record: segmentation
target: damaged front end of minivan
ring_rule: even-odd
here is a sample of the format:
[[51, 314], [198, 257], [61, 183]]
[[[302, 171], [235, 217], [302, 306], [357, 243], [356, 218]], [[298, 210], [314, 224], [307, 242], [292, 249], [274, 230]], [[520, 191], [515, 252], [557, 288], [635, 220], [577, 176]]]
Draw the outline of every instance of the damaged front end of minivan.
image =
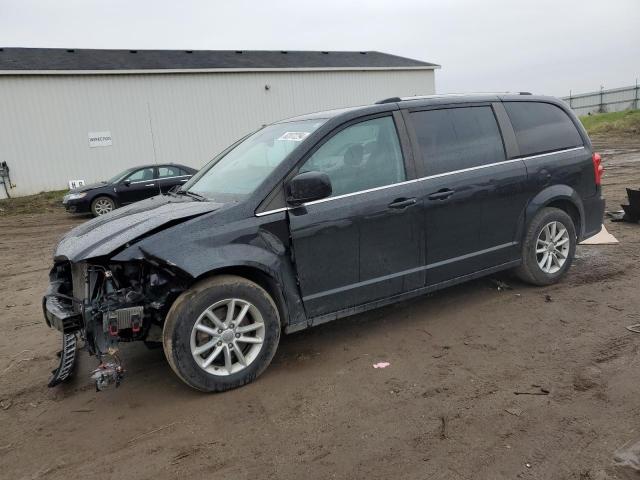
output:
[[78, 340], [82, 340], [87, 351], [98, 359], [98, 366], [92, 375], [98, 391], [110, 385], [119, 386], [125, 371], [119, 355], [119, 346], [121, 342], [142, 341], [151, 347], [161, 342], [162, 328], [165, 317], [174, 300], [188, 287], [191, 277], [179, 268], [139, 248], [140, 254], [137, 259], [126, 261], [113, 261], [113, 255], [152, 233], [213, 210], [221, 205], [174, 200], [169, 197], [159, 197], [90, 221], [72, 230], [57, 246], [48, 289], [43, 298], [43, 310], [46, 324], [60, 331], [63, 337], [58, 366], [53, 371], [48, 386], [53, 387], [68, 379], [74, 371]]
[[124, 372], [118, 353], [119, 342], [143, 341], [153, 343], [161, 341], [162, 325], [171, 304], [188, 285], [188, 277], [177, 269], [152, 258], [141, 261], [123, 263], [97, 262], [61, 262], [56, 264], [50, 274], [50, 286], [43, 300], [44, 311], [47, 324], [63, 332], [63, 346], [60, 356], [60, 364], [54, 371], [48, 386], [54, 386], [69, 377], [73, 370], [77, 335], [83, 339], [88, 353], [97, 357], [100, 363], [93, 375], [98, 391], [111, 384], [119, 385]]

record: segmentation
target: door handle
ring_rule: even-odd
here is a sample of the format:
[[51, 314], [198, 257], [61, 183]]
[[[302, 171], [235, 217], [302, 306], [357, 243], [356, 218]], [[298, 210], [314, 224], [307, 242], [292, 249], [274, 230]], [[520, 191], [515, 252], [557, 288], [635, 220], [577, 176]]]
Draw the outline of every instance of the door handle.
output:
[[146, 184], [145, 186], [147, 187], [151, 187], [155, 186], [155, 183], [150, 183], [152, 184]]
[[389, 208], [398, 209], [403, 209], [416, 204], [417, 201], [416, 198], [398, 198], [388, 205]]
[[447, 199], [455, 193], [455, 191], [447, 188], [448, 189], [442, 189], [429, 195], [428, 198], [430, 200], [445, 200]]
[[188, 181], [188, 179], [183, 179], [179, 181], [183, 183]]

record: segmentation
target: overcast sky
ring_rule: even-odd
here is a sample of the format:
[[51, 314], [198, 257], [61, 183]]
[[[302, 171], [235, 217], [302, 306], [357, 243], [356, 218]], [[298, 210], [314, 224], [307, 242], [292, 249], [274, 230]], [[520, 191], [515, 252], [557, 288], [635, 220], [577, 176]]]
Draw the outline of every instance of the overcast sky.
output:
[[443, 68], [436, 73], [436, 88], [439, 93], [479, 91], [529, 91], [560, 96], [575, 93], [634, 84], [640, 72], [640, 0], [419, 0], [367, 1], [325, 0], [319, 2], [278, 0], [233, 1], [197, 0], [0, 0], [0, 47], [56, 47], [146, 49], [376, 50], [441, 64]]

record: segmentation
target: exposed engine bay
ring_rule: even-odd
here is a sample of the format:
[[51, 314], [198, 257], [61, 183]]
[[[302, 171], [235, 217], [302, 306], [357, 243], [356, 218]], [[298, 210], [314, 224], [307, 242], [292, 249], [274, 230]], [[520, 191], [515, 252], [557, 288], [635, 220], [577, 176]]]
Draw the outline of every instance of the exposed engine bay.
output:
[[74, 368], [78, 339], [83, 340], [85, 350], [98, 358], [98, 365], [92, 374], [97, 390], [102, 390], [112, 385], [119, 386], [125, 372], [118, 353], [120, 342], [143, 341], [152, 346], [161, 340], [163, 322], [170, 307], [177, 296], [188, 287], [188, 279], [179, 270], [157, 260], [151, 258], [140, 261], [121, 263], [107, 261], [103, 264], [97, 261], [72, 263], [67, 261], [57, 263], [50, 272], [50, 286], [43, 300], [43, 308], [47, 324], [63, 332], [63, 342], [59, 364], [49, 382], [50, 388], [70, 378]]

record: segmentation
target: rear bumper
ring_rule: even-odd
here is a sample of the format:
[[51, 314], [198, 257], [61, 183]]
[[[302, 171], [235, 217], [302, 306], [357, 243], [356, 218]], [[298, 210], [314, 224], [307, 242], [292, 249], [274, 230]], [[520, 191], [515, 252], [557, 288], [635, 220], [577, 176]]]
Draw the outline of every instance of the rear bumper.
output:
[[79, 303], [78, 300], [59, 293], [59, 288], [62, 283], [53, 281], [50, 285], [42, 301], [43, 312], [45, 321], [48, 326], [56, 329], [65, 334], [72, 333], [82, 328], [82, 313], [74, 308], [74, 303]]
[[593, 195], [595, 196], [583, 200], [584, 214], [584, 227], [580, 241], [584, 240], [596, 234], [601, 230], [603, 221], [605, 206], [605, 200], [599, 195]]

